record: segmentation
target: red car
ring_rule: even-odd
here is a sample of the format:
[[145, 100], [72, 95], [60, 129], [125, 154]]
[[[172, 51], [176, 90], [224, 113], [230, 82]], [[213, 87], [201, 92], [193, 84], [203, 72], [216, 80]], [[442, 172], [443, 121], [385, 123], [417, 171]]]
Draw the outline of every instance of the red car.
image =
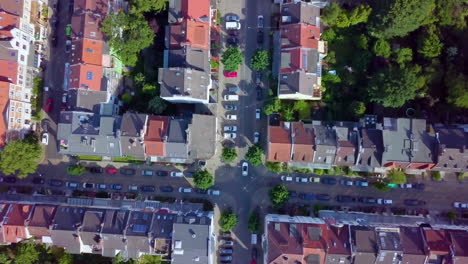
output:
[[46, 113], [47, 112], [50, 112], [52, 107], [52, 102], [53, 104], [52, 98], [48, 98], [44, 109]]
[[236, 78], [237, 76], [237, 72], [224, 72], [224, 76], [227, 78]]
[[117, 169], [113, 168], [106, 168], [105, 171], [107, 174], [115, 174], [119, 171]]

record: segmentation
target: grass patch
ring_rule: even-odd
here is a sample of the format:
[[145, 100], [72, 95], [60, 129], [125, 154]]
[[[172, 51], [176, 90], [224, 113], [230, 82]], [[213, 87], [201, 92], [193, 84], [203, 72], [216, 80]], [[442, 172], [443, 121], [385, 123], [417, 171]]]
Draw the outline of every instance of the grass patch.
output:
[[102, 161], [102, 157], [100, 156], [83, 155], [79, 155], [81, 156], [76, 156], [74, 157], [80, 160], [97, 161]]
[[136, 161], [134, 157], [130, 157], [126, 156], [128, 157], [116, 157], [111, 160], [114, 162], [131, 163], [135, 163]]
[[70, 175], [78, 176], [84, 173], [86, 169], [85, 168], [83, 165], [79, 164], [78, 165], [74, 165], [70, 166], [67, 167], [67, 174]]

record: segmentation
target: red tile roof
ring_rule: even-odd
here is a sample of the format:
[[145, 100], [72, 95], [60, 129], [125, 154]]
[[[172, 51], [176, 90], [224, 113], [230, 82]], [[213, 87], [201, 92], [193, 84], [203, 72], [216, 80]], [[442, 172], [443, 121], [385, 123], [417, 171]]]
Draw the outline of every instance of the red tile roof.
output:
[[169, 123], [169, 118], [165, 116], [148, 116], [148, 121], [147, 128], [145, 134], [144, 140], [145, 144], [145, 154], [151, 156], [164, 156], [165, 154], [164, 141], [167, 134], [168, 127]]
[[269, 126], [268, 153], [268, 161], [275, 162], [286, 162], [290, 161], [292, 143], [291, 145], [290, 131], [284, 128], [284, 124], [283, 122], [278, 126]]
[[208, 24], [191, 20], [187, 20], [180, 24], [175, 24], [170, 26], [170, 44], [173, 49], [176, 49], [186, 45], [192, 47], [199, 48], [207, 50], [209, 49], [209, 29]]
[[9, 0], [5, 0], [7, 1], [0, 1], [0, 9], [3, 10], [4, 10], [9, 13], [17, 15], [21, 17], [23, 16], [23, 1]]
[[3, 114], [6, 110], [7, 112], [7, 107], [9, 99], [9, 91], [10, 83], [6, 82], [0, 81], [0, 113], [2, 113], [0, 116], [0, 147], [3, 147], [6, 141], [7, 124], [7, 120], [5, 120], [5, 115]]
[[281, 70], [280, 68], [280, 73], [289, 73], [298, 70], [302, 70], [302, 49], [298, 47], [299, 48], [290, 49], [281, 51], [281, 55], [282, 59], [286, 59], [285, 57], [289, 56], [289, 60], [288, 58], [289, 64], [287, 65], [282, 65]]
[[429, 251], [431, 254], [442, 255], [446, 255], [449, 253], [450, 249], [450, 244], [447, 232], [445, 230], [441, 230], [426, 228], [423, 229]]
[[16, 204], [12, 204], [9, 209], [3, 221], [3, 236], [6, 242], [15, 243], [27, 238], [27, 235], [25, 225], [25, 221], [29, 218], [31, 211], [33, 207], [32, 205]]
[[[7, 212], [9, 208], [10, 204], [5, 204], [1, 203], [0, 206], [0, 223], [3, 221], [4, 217]], [[0, 224], [0, 244], [6, 243], [5, 242], [3, 234], [3, 226]]]
[[294, 47], [298, 47], [314, 49], [318, 49], [318, 45], [320, 37], [320, 28], [311, 25], [305, 24], [291, 24], [287, 25], [281, 25], [281, 37], [289, 40], [288, 44], [283, 43], [282, 48]]
[[283, 264], [290, 263], [295, 263], [296, 260], [302, 263], [303, 249], [300, 236], [301, 224], [297, 224], [295, 225], [297, 232], [295, 235], [290, 233], [290, 224], [281, 222], [269, 222], [268, 225], [268, 256], [267, 263]]
[[328, 254], [345, 255], [351, 255], [349, 239], [349, 227], [347, 226], [339, 227], [330, 225], [329, 227], [328, 234], [325, 238], [328, 246]]
[[90, 0], [75, 0], [74, 3], [74, 9], [75, 13], [90, 12], [92, 12], [103, 17], [107, 15], [108, 9], [108, 1]]
[[202, 17], [210, 18], [210, 1], [208, 0], [182, 0], [182, 15], [184, 18], [191, 19], [199, 20]]
[[13, 28], [18, 28], [19, 26], [20, 20], [19, 16], [7, 13], [4, 11], [0, 11], [0, 39], [5, 38], [10, 38], [14, 36], [10, 33]]
[[18, 70], [18, 63], [16, 62], [4, 60], [0, 60], [0, 70], [1, 68], [0, 75], [0, 81], [10, 82], [11, 83], [16, 84], [17, 80]]
[[71, 26], [72, 24], [72, 39], [79, 39], [83, 38], [102, 41], [104, 40], [104, 35], [100, 30], [100, 26], [105, 17], [97, 15], [90, 13], [86, 13], [81, 15], [76, 15], [72, 17]]
[[79, 63], [83, 63], [102, 66], [102, 53], [103, 43], [102, 41], [83, 39], [84, 40], [73, 41], [74, 49], [72, 52], [72, 56], [71, 65]]
[[292, 131], [293, 143], [294, 143], [292, 160], [298, 162], [312, 162], [313, 158], [314, 151], [313, 149], [315, 137], [312, 127], [304, 127], [304, 124], [301, 122], [295, 122], [291, 124], [292, 126]]
[[89, 64], [77, 64], [70, 67], [70, 76], [69, 87], [71, 88], [90, 89], [88, 90], [101, 91], [101, 83], [103, 72], [102, 66], [98, 66]]
[[31, 235], [37, 238], [41, 238], [43, 236], [50, 236], [49, 226], [51, 225], [54, 216], [56, 211], [56, 206], [50, 205], [36, 205], [30, 220], [28, 222], [27, 227], [30, 234]]

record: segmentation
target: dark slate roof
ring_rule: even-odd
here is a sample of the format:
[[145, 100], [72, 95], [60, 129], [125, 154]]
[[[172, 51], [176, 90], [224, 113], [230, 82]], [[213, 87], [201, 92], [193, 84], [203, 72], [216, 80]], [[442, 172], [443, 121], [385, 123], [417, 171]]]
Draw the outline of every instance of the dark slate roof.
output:
[[96, 91], [84, 89], [70, 89], [68, 93], [68, 101], [67, 105], [69, 106], [71, 110], [76, 111], [87, 111], [92, 112], [98, 114], [100, 111], [101, 103], [107, 103], [108, 99], [107, 91]]
[[294, 94], [298, 93], [303, 94], [309, 96], [314, 96], [314, 89], [318, 88], [317, 79], [317, 74], [308, 74], [301, 71], [290, 73], [284, 73], [280, 74], [279, 90], [279, 94], [281, 95]]
[[129, 214], [129, 211], [123, 210], [106, 210], [106, 212], [103, 220], [103, 224], [101, 232], [102, 240], [103, 243], [102, 248], [102, 253], [104, 256], [113, 257], [116, 255], [116, 250], [121, 251], [126, 249], [126, 245], [125, 241], [124, 232], [126, 227]]
[[208, 257], [210, 231], [210, 222], [205, 218], [199, 218], [194, 216], [192, 217], [186, 217], [180, 222], [181, 218], [178, 218], [179, 221], [173, 225], [172, 256], [172, 263], [177, 264], [206, 264], [209, 262]]
[[171, 23], [175, 23], [179, 20], [178, 19], [182, 17], [182, 0], [169, 0], [168, 17], [168, 22]]
[[311, 25], [320, 26], [316, 19], [320, 17], [320, 8], [312, 5], [311, 3], [308, 3], [301, 1], [295, 3], [293, 2], [283, 4], [281, 10], [281, 16], [283, 17], [282, 24], [301, 23], [306, 23]]
[[159, 68], [158, 81], [160, 85], [160, 95], [164, 98], [185, 98], [189, 99], [192, 98], [198, 100], [208, 100], [208, 87], [210, 84], [210, 78], [209, 73], [199, 71], [186, 68], [181, 68], [176, 67], [172, 68]]
[[314, 156], [314, 163], [319, 164], [333, 164], [334, 162], [336, 151], [336, 147], [337, 143], [336, 134], [335, 130], [328, 126], [319, 124], [313, 125], [315, 136], [315, 142], [316, 150]]
[[80, 229], [80, 236], [81, 240], [84, 245], [88, 245], [90, 246], [100, 244], [101, 238], [99, 234], [101, 230], [101, 226], [103, 219], [104, 214], [105, 210], [93, 209], [88, 209], [85, 214], [83, 219], [83, 223]]
[[423, 239], [421, 231], [419, 227], [400, 227], [401, 244], [403, 252], [402, 264], [421, 264], [425, 263], [426, 253]]
[[152, 227], [153, 212], [141, 212], [131, 211], [128, 222], [128, 226], [126, 230], [127, 246], [128, 258], [136, 258], [143, 253], [148, 254], [150, 251], [150, 244], [149, 233]]
[[437, 169], [447, 171], [462, 172], [468, 170], [468, 134], [461, 129], [455, 129], [441, 128], [436, 130], [438, 139], [438, 158], [437, 163], [434, 169]]
[[200, 71], [205, 72], [210, 72], [209, 55], [209, 51], [207, 50], [189, 46], [185, 46], [180, 49], [173, 49], [169, 50], [169, 67], [174, 67], [189, 68]]
[[377, 243], [375, 233], [373, 228], [360, 227], [352, 226], [351, 229], [351, 235], [354, 246], [356, 251], [355, 256], [355, 263], [374, 263], [376, 259], [377, 247]]
[[80, 252], [80, 246], [77, 229], [82, 223], [86, 208], [66, 206], [59, 206], [56, 211], [51, 227], [51, 238], [54, 245], [65, 248], [67, 252], [76, 254]]

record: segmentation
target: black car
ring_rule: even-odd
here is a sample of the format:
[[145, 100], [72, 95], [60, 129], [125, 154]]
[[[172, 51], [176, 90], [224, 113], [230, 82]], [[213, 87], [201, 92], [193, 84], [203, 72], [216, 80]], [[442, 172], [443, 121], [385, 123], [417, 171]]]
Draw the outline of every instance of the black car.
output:
[[203, 194], [207, 194], [208, 192], [208, 190], [207, 190], [196, 188], [195, 191], [196, 193]]
[[258, 31], [257, 34], [257, 42], [258, 44], [262, 44], [264, 39], [264, 35], [263, 31]]
[[63, 185], [63, 182], [61, 180], [51, 179], [50, 178], [49, 183], [50, 186], [59, 187]]
[[228, 34], [231, 36], [238, 36], [239, 35], [239, 31], [237, 30], [228, 30]]
[[156, 190], [155, 186], [148, 185], [146, 186], [142, 186], [140, 187], [141, 191], [146, 192], [154, 192]]
[[357, 201], [361, 203], [370, 204], [376, 204], [377, 202], [378, 201], [374, 198], [370, 197], [358, 197]]
[[11, 176], [6, 177], [4, 178], [4, 182], [9, 183], [15, 183], [17, 179], [18, 178]]
[[314, 199], [314, 195], [310, 193], [300, 193], [299, 196], [300, 199], [307, 200], [312, 200]]
[[184, 176], [188, 178], [192, 178], [194, 176], [194, 172], [186, 172], [185, 171]]
[[421, 183], [416, 183], [418, 184], [414, 184], [413, 183], [412, 188], [419, 190], [423, 190], [425, 189], [425, 185]]
[[238, 46], [239, 42], [240, 41], [236, 38], [232, 37], [227, 39], [227, 43], [231, 46]]
[[413, 199], [406, 199], [405, 201], [404, 199], [404, 204], [408, 206], [413, 206], [424, 205], [425, 203], [424, 201]]
[[356, 199], [354, 197], [348, 196], [344, 196], [340, 195], [338, 196], [337, 196], [336, 200], [339, 202], [355, 202]]
[[168, 172], [166, 171], [156, 171], [156, 175], [159, 176], [163, 177], [168, 176]]
[[34, 177], [32, 181], [33, 183], [34, 184], [44, 184], [45, 180], [43, 178], [39, 177], [35, 177], [35, 179]]
[[173, 187], [169, 186], [162, 186], [158, 188], [161, 190], [159, 191], [164, 192], [173, 192]]
[[329, 201], [331, 199], [330, 195], [326, 194], [318, 194], [317, 196], [316, 194], [316, 199], [318, 200], [325, 201]]
[[293, 198], [297, 197], [297, 192], [293, 191], [289, 191], [289, 198]]
[[90, 173], [97, 174], [102, 174], [104, 171], [105, 170], [101, 167], [88, 167], [87, 169]]
[[256, 90], [256, 97], [257, 101], [261, 101], [263, 98], [263, 93], [261, 88], [259, 87], [257, 87]]
[[337, 182], [337, 180], [333, 178], [322, 178], [321, 181], [322, 184], [335, 185]]
[[253, 247], [252, 250], [252, 260], [255, 261], [257, 260], [258, 253], [257, 252], [257, 248]]
[[111, 189], [116, 190], [122, 190], [122, 185], [118, 184], [111, 184], [110, 187]]
[[122, 168], [119, 170], [120, 174], [131, 176], [131, 175], [135, 175], [136, 172], [135, 169], [127, 168]]

